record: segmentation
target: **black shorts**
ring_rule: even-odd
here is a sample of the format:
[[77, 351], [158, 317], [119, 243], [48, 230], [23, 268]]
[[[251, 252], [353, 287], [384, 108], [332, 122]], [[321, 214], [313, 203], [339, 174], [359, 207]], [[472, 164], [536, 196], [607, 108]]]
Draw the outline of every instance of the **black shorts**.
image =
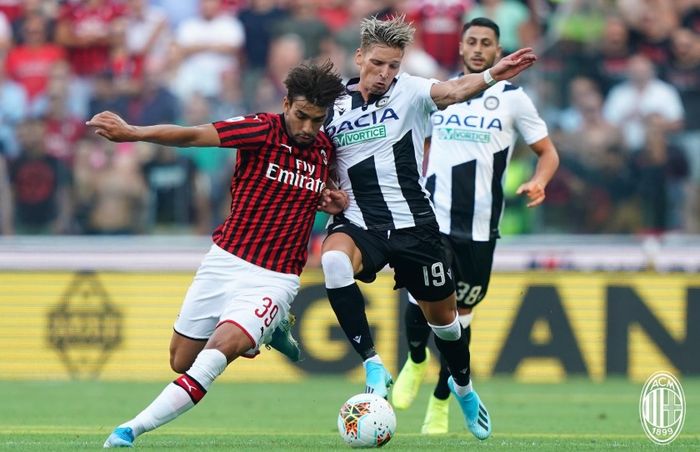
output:
[[355, 279], [365, 282], [373, 282], [377, 273], [388, 264], [394, 269], [395, 289], [405, 287], [415, 299], [423, 301], [440, 301], [454, 292], [454, 284], [444, 249], [441, 242], [441, 236], [436, 222], [403, 229], [384, 231], [363, 229], [351, 223], [333, 222], [328, 228], [328, 235], [336, 233], [344, 233], [351, 237], [361, 253], [363, 268], [361, 272], [355, 275]]
[[456, 240], [447, 235], [441, 234], [446, 253], [453, 272], [456, 289], [457, 307], [473, 307], [480, 303], [487, 293], [492, 269], [493, 259], [496, 243], [496, 239], [485, 242], [466, 240]]

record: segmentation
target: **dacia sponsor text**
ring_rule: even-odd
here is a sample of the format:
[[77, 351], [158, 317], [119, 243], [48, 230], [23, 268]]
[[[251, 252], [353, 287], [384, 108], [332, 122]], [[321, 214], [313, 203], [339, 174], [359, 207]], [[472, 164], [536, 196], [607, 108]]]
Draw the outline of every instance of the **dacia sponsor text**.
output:
[[386, 108], [386, 109], [374, 111], [359, 116], [353, 120], [346, 120], [341, 122], [337, 125], [333, 125], [326, 128], [326, 133], [333, 138], [337, 134], [346, 133], [377, 126], [389, 120], [399, 120], [399, 117], [395, 111], [391, 108]]
[[446, 115], [438, 111], [437, 113], [433, 114], [431, 119], [434, 127], [445, 126], [451, 126], [482, 129], [487, 130], [496, 129], [494, 130], [502, 131], [503, 127], [500, 119], [496, 117], [487, 117], [475, 115], [468, 115], [462, 116], [455, 114]]

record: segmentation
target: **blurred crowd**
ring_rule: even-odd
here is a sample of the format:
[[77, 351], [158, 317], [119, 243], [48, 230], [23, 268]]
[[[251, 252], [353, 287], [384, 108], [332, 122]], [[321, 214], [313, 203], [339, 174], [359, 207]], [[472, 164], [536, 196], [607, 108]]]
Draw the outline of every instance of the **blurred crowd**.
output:
[[[352, 58], [359, 43], [359, 20], [370, 15], [407, 14], [417, 29], [416, 42], [405, 56], [403, 71], [446, 80], [461, 70], [458, 43], [463, 22], [477, 16], [490, 17], [501, 26], [501, 45], [506, 53], [525, 46], [534, 47], [541, 60], [515, 82], [529, 93], [547, 123], [562, 160], [560, 170], [548, 188], [546, 205], [532, 212], [513, 191], [532, 172], [532, 154], [518, 147], [509, 170], [506, 189], [508, 195], [503, 234], [542, 233], [656, 233], [668, 231], [700, 233], [700, 0], [103, 0], [0, 0], [0, 234], [115, 234], [172, 233], [208, 234], [229, 209], [228, 185], [235, 163], [235, 151], [195, 148], [177, 149], [140, 143], [112, 144], [86, 130], [85, 121], [100, 110], [113, 110], [135, 125], [170, 123], [193, 125], [252, 112], [281, 110], [286, 72], [303, 59], [331, 59], [345, 78], [357, 75]], [[324, 220], [319, 215], [316, 232], [323, 230]]]

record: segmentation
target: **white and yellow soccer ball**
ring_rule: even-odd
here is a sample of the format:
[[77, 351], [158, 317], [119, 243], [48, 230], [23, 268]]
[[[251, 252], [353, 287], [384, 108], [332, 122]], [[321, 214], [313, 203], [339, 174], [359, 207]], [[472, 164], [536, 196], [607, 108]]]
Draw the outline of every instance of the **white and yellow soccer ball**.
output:
[[361, 393], [351, 397], [340, 407], [337, 423], [340, 434], [344, 441], [353, 448], [367, 448], [380, 447], [388, 443], [395, 433], [397, 421], [393, 408], [385, 399], [375, 394]]

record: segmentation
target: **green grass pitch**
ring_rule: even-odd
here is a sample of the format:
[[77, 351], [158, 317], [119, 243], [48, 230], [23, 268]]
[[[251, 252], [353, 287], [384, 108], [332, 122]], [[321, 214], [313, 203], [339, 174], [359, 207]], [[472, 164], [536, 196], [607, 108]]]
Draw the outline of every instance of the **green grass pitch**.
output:
[[[432, 385], [425, 384], [412, 409], [397, 412], [398, 424], [396, 435], [383, 450], [455, 450], [464, 449], [561, 451], [566, 450], [651, 450], [660, 448], [645, 437], [638, 418], [638, 407], [641, 384], [612, 379], [601, 384], [579, 379], [557, 384], [526, 384], [507, 379], [496, 378], [477, 382], [477, 389], [490, 411], [494, 424], [494, 433], [487, 441], [480, 442], [464, 429], [458, 406], [452, 401], [449, 435], [425, 436], [418, 434]], [[338, 377], [314, 378], [298, 383], [227, 383], [215, 384], [200, 405], [175, 421], [138, 439], [135, 447], [145, 450], [215, 451], [232, 450], [350, 450], [342, 441], [336, 430], [336, 418], [339, 407], [349, 396], [361, 391], [362, 384]], [[30, 382], [0, 381], [0, 450], [38, 451], [97, 450], [115, 425], [133, 416], [158, 394], [165, 384], [94, 382]], [[685, 378], [682, 382], [685, 390], [687, 414], [682, 434], [666, 450], [700, 450], [700, 379]]]

